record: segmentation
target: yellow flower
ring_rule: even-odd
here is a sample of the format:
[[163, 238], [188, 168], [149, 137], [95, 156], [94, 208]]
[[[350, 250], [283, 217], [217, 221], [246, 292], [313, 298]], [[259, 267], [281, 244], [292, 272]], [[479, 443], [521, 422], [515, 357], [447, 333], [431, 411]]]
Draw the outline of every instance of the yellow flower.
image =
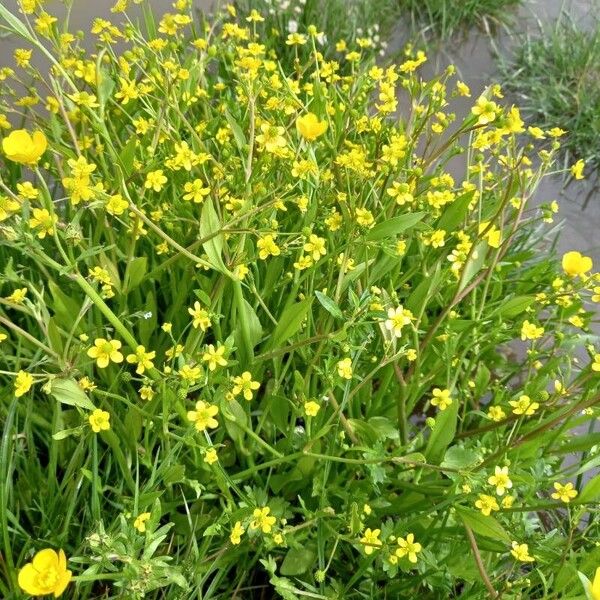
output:
[[249, 401], [253, 399], [253, 391], [258, 390], [260, 386], [260, 383], [252, 380], [252, 374], [248, 371], [244, 371], [241, 376], [237, 376], [233, 378], [234, 388], [233, 386], [232, 393], [236, 396], [242, 393], [245, 399]]
[[352, 358], [345, 358], [340, 361], [338, 361], [337, 366], [338, 375], [343, 378], [348, 380], [352, 379], [353, 372], [352, 367]]
[[572, 165], [570, 171], [574, 178], [578, 180], [580, 180], [584, 178], [584, 173], [583, 173], [585, 166], [585, 165], [584, 161], [580, 159], [576, 163]]
[[121, 194], [116, 194], [109, 197], [108, 201], [106, 202], [105, 209], [109, 214], [117, 216], [121, 215], [128, 208], [129, 204], [122, 196]]
[[250, 529], [261, 529], [263, 533], [271, 533], [272, 527], [276, 522], [276, 518], [272, 516], [269, 516], [270, 510], [268, 506], [262, 508], [258, 508], [254, 509], [253, 514], [253, 519], [250, 524]]
[[489, 246], [496, 249], [500, 247], [502, 239], [502, 234], [501, 230], [494, 225], [490, 225], [489, 221], [485, 221], [480, 223], [478, 230], [479, 235], [482, 235], [485, 230], [484, 238], [487, 242]]
[[206, 430], [208, 428], [214, 428], [218, 427], [218, 422], [214, 417], [218, 414], [219, 410], [216, 405], [212, 405], [201, 400], [195, 403], [195, 411], [187, 411], [187, 417], [189, 421], [193, 422], [196, 429], [201, 432]]
[[309, 253], [314, 261], [318, 261], [320, 258], [326, 254], [325, 239], [318, 236], [314, 234], [311, 234], [308, 242], [304, 244], [304, 250]]
[[531, 401], [530, 397], [526, 395], [521, 395], [518, 400], [512, 400], [508, 403], [513, 407], [513, 414], [518, 415], [523, 415], [530, 416], [534, 414], [539, 407], [539, 403]]
[[33, 557], [32, 562], [26, 564], [18, 573], [18, 579], [19, 587], [28, 594], [35, 596], [42, 596], [52, 594], [57, 598], [62, 594], [71, 580], [72, 576], [72, 572], [67, 569], [67, 561], [63, 550], [55, 551], [51, 549], [45, 549], [40, 551]]
[[364, 533], [362, 538], [360, 540], [361, 543], [365, 545], [364, 548], [365, 554], [368, 555], [372, 554], [378, 547], [382, 546], [382, 542], [379, 538], [381, 531], [380, 529], [376, 529], [372, 530], [369, 528], [367, 528]]
[[135, 529], [136, 529], [141, 533], [146, 533], [146, 523], [151, 517], [151, 512], [145, 512], [140, 514], [136, 517], [133, 525]]
[[301, 136], [309, 141], [313, 141], [326, 132], [329, 124], [325, 121], [319, 121], [318, 117], [313, 112], [308, 112], [307, 114], [300, 117], [296, 120], [297, 129]]
[[54, 235], [54, 226], [59, 218], [55, 215], [51, 215], [48, 210], [45, 209], [33, 208], [33, 215], [29, 222], [29, 226], [33, 229], [38, 229], [37, 235], [39, 239], [44, 239], [48, 235]]
[[535, 558], [529, 555], [528, 544], [520, 544], [513, 540], [512, 545], [511, 555], [517, 560], [523, 562], [534, 562]]
[[200, 304], [197, 300], [194, 304], [193, 308], [188, 308], [188, 312], [193, 318], [192, 324], [194, 328], [200, 328], [204, 332], [210, 327], [211, 323], [210, 318], [208, 312], [204, 309], [202, 309]]
[[590, 586], [589, 591], [593, 600], [600, 600], [600, 566], [596, 570], [595, 575], [593, 581]]
[[204, 455], [204, 462], [210, 465], [218, 461], [218, 458], [217, 451], [214, 448], [208, 449]]
[[408, 556], [408, 560], [413, 564], [417, 562], [417, 554], [422, 551], [422, 547], [420, 543], [414, 541], [414, 534], [409, 533], [405, 539], [401, 537], [397, 539], [399, 547], [395, 553], [398, 558], [403, 558], [404, 556]]
[[506, 489], [512, 488], [512, 482], [509, 477], [508, 472], [508, 467], [502, 467], [496, 466], [494, 475], [490, 476], [488, 479], [488, 483], [496, 487], [496, 491], [497, 495], [501, 496], [505, 494]]
[[241, 540], [241, 536], [244, 534], [245, 530], [242, 525], [240, 521], [236, 521], [236, 522], [231, 532], [230, 537], [230, 542], [234, 545], [240, 544]]
[[22, 370], [17, 373], [14, 383], [15, 391], [15, 397], [21, 397], [31, 389], [34, 380], [32, 375]]
[[304, 405], [304, 409], [307, 416], [311, 417], [315, 417], [318, 413], [320, 409], [320, 405], [317, 402], [313, 401], [307, 401]]
[[578, 495], [577, 491], [574, 487], [573, 483], [569, 482], [564, 485], [556, 482], [552, 485], [556, 491], [550, 495], [553, 499], [560, 500], [567, 504]]
[[159, 169], [148, 173], [145, 180], [144, 187], [147, 189], [152, 189], [156, 192], [160, 192], [164, 186], [164, 184], [168, 181], [166, 176], [162, 173], [164, 171]]
[[596, 372], [600, 372], [600, 354], [595, 354], [594, 357], [594, 361], [591, 366], [592, 370]]
[[[8, 336], [3, 332], [0, 331], [0, 343], [1, 343], [6, 340]], [[600, 355], [598, 355], [599, 356], [600, 358]]]
[[480, 509], [480, 510], [484, 516], [489, 516], [492, 511], [499, 511], [499, 506], [495, 498], [491, 496], [483, 494], [479, 494], [479, 498], [475, 503], [476, 508]]
[[103, 338], [97, 338], [94, 342], [94, 346], [88, 349], [87, 354], [89, 357], [95, 359], [98, 367], [101, 368], [106, 368], [110, 362], [119, 363], [123, 362], [124, 357], [119, 350], [123, 344], [117, 340], [107, 340]]
[[536, 326], [535, 324], [525, 320], [522, 326], [521, 331], [521, 340], [532, 340], [539, 339], [544, 333], [544, 328]]
[[452, 404], [452, 399], [450, 396], [451, 392], [447, 389], [442, 390], [439, 388], [434, 388], [432, 393], [434, 398], [430, 401], [433, 406], [439, 406], [439, 409], [442, 411]]
[[188, 201], [192, 201], [195, 203], [199, 203], [203, 202], [204, 198], [210, 193], [210, 187], [205, 187], [201, 179], [195, 179], [194, 181], [185, 183], [184, 186], [184, 191], [187, 192], [183, 195], [183, 199]]
[[263, 123], [260, 127], [260, 134], [256, 136], [257, 142], [262, 145], [267, 152], [274, 153], [278, 153], [281, 149], [285, 148], [287, 144], [284, 136], [285, 130], [282, 126], [275, 126], [268, 123]]
[[385, 322], [385, 328], [393, 333], [396, 337], [400, 337], [402, 328], [406, 325], [409, 325], [414, 317], [410, 310], [404, 309], [402, 305], [400, 305], [395, 309], [392, 308], [388, 309], [388, 318]]
[[13, 293], [6, 297], [5, 300], [13, 304], [21, 304], [24, 300], [28, 291], [28, 288], [21, 288], [13, 291]]
[[356, 220], [358, 224], [369, 228], [373, 226], [375, 222], [372, 212], [368, 209], [364, 208], [356, 208]]
[[105, 431], [110, 429], [110, 414], [106, 411], [99, 409], [95, 409], [92, 413], [88, 418], [89, 423], [94, 433], [98, 433], [101, 431]]
[[46, 150], [47, 146], [47, 140], [42, 131], [35, 131], [31, 136], [25, 129], [12, 131], [8, 136], [3, 139], [2, 144], [3, 150], [9, 160], [22, 164], [29, 165], [35, 165]]
[[564, 254], [562, 260], [562, 267], [566, 274], [572, 277], [584, 275], [593, 268], [593, 263], [591, 258], [583, 255], [577, 251], [571, 251]]
[[502, 407], [498, 406], [490, 406], [488, 409], [488, 417], [494, 421], [498, 422], [503, 420], [502, 419], [506, 418], [506, 413], [502, 409]]
[[306, 36], [304, 34], [296, 33], [289, 33], [286, 40], [286, 45], [292, 46], [295, 45], [302, 45], [306, 44], [307, 40]]
[[128, 355], [126, 359], [129, 364], [137, 364], [136, 373], [142, 375], [146, 369], [152, 369], [154, 366], [152, 360], [156, 355], [156, 351], [146, 352], [144, 345], [138, 345], [134, 353]]
[[202, 358], [202, 362], [208, 362], [208, 367], [210, 371], [214, 371], [216, 369], [217, 365], [222, 366], [226, 366], [228, 361], [224, 358], [225, 346], [219, 346], [215, 349], [214, 345], [210, 344], [205, 351]]
[[259, 259], [265, 260], [269, 256], [277, 256], [281, 254], [281, 250], [280, 249], [275, 242], [273, 235], [269, 234], [260, 238], [257, 242], [257, 247], [259, 251]]
[[499, 109], [495, 102], [489, 100], [482, 95], [477, 101], [475, 106], [471, 110], [472, 114], [478, 116], [478, 125], [485, 125], [493, 122], [496, 118], [496, 111]]

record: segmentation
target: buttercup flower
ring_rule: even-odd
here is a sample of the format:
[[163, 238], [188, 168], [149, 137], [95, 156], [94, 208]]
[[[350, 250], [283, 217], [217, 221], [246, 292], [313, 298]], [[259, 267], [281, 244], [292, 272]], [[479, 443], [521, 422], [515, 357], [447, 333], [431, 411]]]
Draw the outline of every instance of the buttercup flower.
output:
[[398, 538], [398, 543], [399, 547], [395, 553], [398, 558], [402, 558], [407, 555], [409, 561], [413, 564], [417, 562], [417, 554], [422, 551], [422, 547], [420, 543], [414, 541], [414, 534], [410, 533], [406, 537], [406, 539], [402, 538], [403, 537]]
[[218, 414], [219, 410], [216, 405], [212, 405], [201, 400], [197, 402], [196, 401], [195, 410], [186, 412], [188, 420], [192, 422], [197, 430], [201, 432], [209, 428], [214, 428], [218, 427], [218, 422], [214, 417]]
[[151, 512], [144, 512], [137, 516], [134, 522], [134, 528], [138, 530], [141, 533], [145, 533], [146, 529], [146, 523], [151, 517]]
[[87, 354], [89, 357], [95, 359], [98, 367], [101, 368], [106, 368], [110, 362], [119, 363], [123, 362], [124, 356], [119, 350], [123, 344], [117, 340], [107, 340], [103, 338], [97, 338], [94, 342], [94, 346], [88, 349]]
[[381, 531], [380, 529], [373, 529], [367, 528], [364, 533], [360, 541], [364, 546], [364, 551], [366, 555], [370, 555], [381, 546], [382, 546], [382, 542], [379, 538]]
[[154, 365], [152, 361], [156, 355], [156, 351], [147, 352], [143, 345], [138, 345], [134, 353], [128, 355], [126, 359], [129, 364], [137, 364], [136, 373], [139, 374], [143, 374], [146, 369], [152, 369]]
[[320, 409], [320, 405], [316, 402], [311, 400], [312, 401], [309, 401], [305, 402], [304, 407], [305, 412], [307, 416], [311, 417], [315, 417], [318, 413]]
[[488, 516], [490, 515], [492, 511], [499, 511], [499, 506], [495, 498], [491, 496], [483, 494], [479, 494], [478, 500], [476, 500], [475, 505], [481, 511], [483, 515]]
[[523, 562], [532, 562], [536, 559], [530, 555], [527, 544], [520, 544], [513, 540], [512, 545], [511, 555], [517, 560]]
[[326, 132], [328, 125], [326, 121], [320, 121], [314, 113], [308, 112], [307, 114], [302, 116], [297, 119], [296, 124], [299, 134], [309, 141], [313, 141]]
[[26, 564], [18, 573], [18, 581], [20, 588], [28, 594], [35, 596], [54, 595], [55, 599], [63, 594], [72, 577], [72, 572], [67, 569], [67, 562], [65, 554], [62, 549], [57, 552], [52, 549], [45, 549], [40, 551], [33, 557], [32, 562]]
[[597, 567], [595, 573], [593, 581], [590, 585], [589, 590], [592, 600], [600, 600], [600, 567]]
[[553, 499], [560, 500], [567, 504], [578, 495], [577, 491], [574, 487], [573, 483], [569, 482], [563, 485], [558, 482], [554, 482], [553, 487], [557, 491], [551, 494]]
[[410, 310], [404, 309], [402, 304], [395, 309], [392, 308], [388, 309], [388, 318], [385, 322], [386, 329], [392, 332], [396, 337], [400, 337], [403, 326], [409, 325], [414, 317]]
[[21, 397], [31, 389], [34, 380], [32, 375], [22, 370], [17, 373], [14, 383], [15, 391], [15, 397]]
[[254, 508], [253, 515], [253, 519], [250, 524], [250, 529], [260, 529], [264, 533], [271, 533], [272, 527], [276, 522], [276, 518], [270, 515], [270, 507], [266, 506], [262, 508]]
[[591, 258], [583, 255], [577, 251], [571, 251], [564, 254], [562, 260], [562, 266], [565, 273], [572, 277], [584, 275], [593, 268], [593, 263]]
[[236, 396], [242, 393], [245, 399], [249, 401], [253, 396], [253, 391], [258, 390], [260, 386], [260, 383], [252, 380], [252, 374], [248, 371], [244, 371], [241, 376], [237, 376], [233, 378], [234, 388], [233, 386], [232, 393]]
[[35, 131], [31, 136], [25, 129], [12, 131], [8, 136], [3, 139], [2, 144], [3, 150], [7, 158], [11, 161], [26, 165], [35, 165], [47, 149], [47, 140], [43, 132]]
[[452, 404], [451, 392], [447, 389], [434, 388], [432, 392], [433, 397], [431, 401], [431, 404], [438, 407], [442, 411]]
[[236, 521], [236, 522], [231, 532], [230, 537], [230, 542], [234, 545], [240, 544], [241, 540], [241, 536], [244, 534], [245, 530], [242, 525], [241, 521]]
[[496, 466], [494, 474], [488, 478], [488, 483], [491, 485], [496, 487], [496, 491], [497, 495], [501, 496], [505, 494], [506, 489], [512, 488], [512, 482], [509, 477], [508, 472], [508, 467], [504, 467]]
[[347, 357], [337, 362], [337, 367], [338, 375], [345, 379], [352, 379], [353, 372], [352, 369], [352, 359]]
[[99, 409], [95, 409], [92, 413], [88, 418], [89, 423], [94, 433], [98, 433], [101, 431], [110, 430], [110, 414], [106, 411]]

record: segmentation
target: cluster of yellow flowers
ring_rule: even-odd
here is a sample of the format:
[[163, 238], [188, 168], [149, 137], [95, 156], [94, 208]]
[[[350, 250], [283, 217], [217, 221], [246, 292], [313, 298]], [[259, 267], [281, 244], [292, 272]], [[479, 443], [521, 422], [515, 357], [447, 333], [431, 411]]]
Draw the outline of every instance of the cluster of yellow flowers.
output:
[[[455, 529], [461, 514], [494, 531], [503, 529], [493, 515], [508, 521], [534, 497], [530, 463], [517, 450], [537, 433], [594, 406], [593, 388], [600, 374], [600, 349], [588, 345], [589, 365], [563, 356], [561, 343], [590, 328], [589, 302], [600, 303], [600, 280], [591, 259], [574, 250], [562, 256], [562, 273], [550, 264], [538, 270], [526, 245], [529, 203], [538, 182], [560, 146], [561, 131], [526, 127], [516, 106], [502, 107], [499, 85], [484, 90], [462, 121], [451, 110], [451, 98], [472, 94], [451, 68], [429, 83], [418, 75], [427, 55], [408, 47], [402, 63], [383, 67], [363, 60], [366, 40], [337, 45], [338, 61], [319, 52], [320, 31], [289, 32], [284, 45], [292, 52], [310, 49], [310, 58], [286, 74], [254, 28], [264, 17], [254, 10], [243, 19], [229, 6], [210, 24], [197, 27], [189, 0], [178, 0], [148, 34], [98, 18], [90, 26], [99, 50], [89, 57], [77, 37], [59, 28], [40, 0], [20, 0], [22, 13], [36, 16], [27, 47], [15, 52], [16, 70], [1, 70], [2, 79], [37, 78], [33, 54], [51, 47], [50, 96], [31, 90], [15, 104], [0, 92], [2, 157], [8, 176], [0, 178], [0, 256], [9, 267], [0, 284], [10, 286], [0, 300], [0, 339], [9, 365], [2, 371], [18, 400], [30, 393], [42, 402], [58, 402], [53, 444], [92, 439], [93, 463], [105, 460], [122, 474], [136, 500], [126, 518], [128, 528], [150, 539], [155, 521], [145, 501], [163, 496], [179, 525], [183, 511], [208, 528], [205, 548], [223, 554], [212, 538], [241, 556], [308, 545], [339, 528], [327, 569], [321, 557], [317, 580], [342, 567], [334, 557], [339, 541], [355, 545], [356, 555], [378, 561], [391, 578], [406, 569], [423, 574], [432, 565], [438, 537], [473, 548]], [[63, 550], [40, 551], [19, 573], [19, 586], [31, 595], [62, 594], [71, 579]], [[532, 533], [514, 518], [515, 532], [498, 553], [522, 563], [538, 561], [537, 542], [510, 541]], [[555, 474], [551, 498], [571, 507], [584, 497], [572, 482], [559, 483]], [[471, 145], [464, 176], [449, 172], [448, 162], [467, 138]], [[517, 339], [526, 357], [511, 362], [500, 350]], [[13, 131], [9, 118], [23, 110], [35, 124]], [[368, 481], [382, 499], [358, 511]], [[395, 118], [402, 92], [410, 94], [410, 116]], [[435, 536], [435, 519], [455, 501], [463, 511], [447, 515]], [[406, 528], [384, 519], [393, 509], [407, 516]], [[419, 486], [434, 495], [449, 496], [432, 509]], [[161, 469], [143, 472], [164, 460], [173, 466], [169, 481]], [[531, 142], [548, 138], [551, 148], [537, 151]], [[125, 12], [133, 2], [118, 0], [113, 12]], [[583, 175], [581, 161], [571, 168], [575, 179]], [[130, 465], [139, 464], [138, 482], [130, 474]], [[44, 104], [50, 116], [40, 117], [36, 107]], [[151, 588], [145, 563], [141, 580]], [[548, 474], [556, 461], [537, 470]]]

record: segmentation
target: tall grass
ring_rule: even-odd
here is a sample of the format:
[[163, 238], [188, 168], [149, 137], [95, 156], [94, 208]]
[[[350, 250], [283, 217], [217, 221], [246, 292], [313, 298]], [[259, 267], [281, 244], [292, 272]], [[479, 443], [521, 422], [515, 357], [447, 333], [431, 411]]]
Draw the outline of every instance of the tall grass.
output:
[[584, 159], [588, 165], [597, 170], [600, 165], [600, 62], [600, 27], [597, 22], [587, 31], [579, 27], [567, 13], [563, 12], [554, 26], [541, 28], [540, 35], [524, 35], [511, 56], [500, 58], [499, 63], [506, 89], [512, 92], [527, 117], [543, 129], [559, 127], [567, 131], [567, 135], [562, 139], [562, 149], [565, 162]]

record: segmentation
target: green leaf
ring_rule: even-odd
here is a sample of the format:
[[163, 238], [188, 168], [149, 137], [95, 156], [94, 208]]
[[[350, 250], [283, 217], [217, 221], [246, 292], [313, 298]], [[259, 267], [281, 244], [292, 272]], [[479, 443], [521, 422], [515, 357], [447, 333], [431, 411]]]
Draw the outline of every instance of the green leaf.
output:
[[477, 511], [460, 506], [456, 506], [456, 511], [464, 523], [472, 529], [475, 533], [494, 540], [501, 540], [510, 543], [512, 538], [500, 523], [492, 516], [486, 516]]
[[583, 488], [581, 492], [578, 496], [574, 501], [580, 503], [584, 503], [596, 501], [600, 498], [600, 475], [596, 475], [596, 476], [589, 480]]
[[200, 220], [200, 237], [205, 238], [210, 237], [210, 239], [203, 244], [203, 248], [207, 255], [212, 267], [221, 272], [229, 276], [230, 274], [222, 261], [223, 239], [222, 234], [217, 234], [221, 229], [221, 225], [220, 220], [214, 208], [211, 198], [207, 197], [204, 202]]
[[320, 303], [330, 314], [336, 318], [343, 319], [344, 315], [336, 302], [325, 294], [319, 291], [315, 291], [315, 295]]
[[141, 282], [142, 282], [147, 271], [147, 266], [148, 262], [147, 257], [143, 256], [141, 257], [137, 257], [131, 260], [128, 265], [124, 285], [124, 293], [127, 293], [139, 286]]
[[315, 552], [309, 548], [303, 547], [291, 548], [284, 559], [280, 569], [281, 574], [285, 576], [298, 576], [308, 571], [312, 566], [315, 560]]
[[389, 219], [373, 227], [368, 233], [365, 238], [368, 241], [376, 241], [395, 236], [412, 227], [422, 220], [426, 214], [425, 212], [419, 212], [417, 213], [409, 213]]
[[71, 436], [79, 436], [81, 433], [81, 427], [67, 429], [56, 432], [52, 436], [52, 438], [57, 441], [65, 439]]
[[447, 448], [453, 440], [456, 432], [459, 401], [455, 398], [451, 405], [437, 415], [435, 425], [431, 433], [427, 446], [425, 454], [429, 462], [436, 464], [440, 462]]
[[459, 290], [462, 291], [481, 270], [486, 260], [488, 247], [487, 242], [484, 241], [477, 244], [474, 251], [471, 255], [464, 267], [464, 272]]
[[[234, 442], [241, 445], [245, 434], [243, 427], [247, 427], [248, 423], [248, 417], [243, 407], [235, 399], [231, 400], [222, 399], [220, 406], [221, 412], [224, 417], [224, 423], [228, 433]], [[242, 426], [241, 428], [238, 423]]]
[[467, 215], [468, 211], [469, 205], [473, 198], [474, 192], [470, 191], [460, 196], [454, 200], [444, 212], [440, 218], [436, 226], [436, 229], [442, 229], [449, 233], [455, 231], [459, 225], [463, 223]]
[[411, 293], [406, 302], [406, 307], [414, 313], [419, 315], [428, 300], [430, 298], [436, 293], [441, 280], [441, 269], [438, 263], [435, 269], [435, 271], [423, 279]]
[[535, 297], [524, 295], [514, 297], [502, 303], [493, 313], [494, 316], [509, 317], [516, 317], [524, 313], [529, 306], [535, 301]]
[[94, 410], [95, 406], [74, 379], [64, 379], [58, 378], [52, 380], [50, 386], [50, 392], [60, 403], [88, 410]]
[[479, 462], [479, 457], [478, 453], [471, 449], [464, 448], [459, 446], [452, 446], [446, 451], [443, 462], [441, 464], [442, 467], [447, 467], [451, 469], [461, 470], [465, 470], [473, 466]]
[[233, 133], [238, 149], [241, 153], [246, 146], [247, 142], [243, 131], [239, 125], [233, 117], [229, 111], [225, 110], [224, 114], [227, 121]]
[[270, 339], [268, 346], [271, 349], [279, 347], [289, 340], [292, 336], [298, 332], [312, 304], [313, 298], [306, 298], [300, 302], [292, 304], [286, 307], [281, 315]]
[[133, 171], [133, 167], [134, 163], [136, 146], [137, 136], [132, 136], [127, 143], [122, 149], [119, 155], [119, 161], [121, 164], [125, 176], [129, 177]]
[[0, 3], [0, 17], [5, 20], [9, 28], [26, 39], [31, 40], [31, 36], [26, 27], [21, 20], [16, 17], [6, 8]]

